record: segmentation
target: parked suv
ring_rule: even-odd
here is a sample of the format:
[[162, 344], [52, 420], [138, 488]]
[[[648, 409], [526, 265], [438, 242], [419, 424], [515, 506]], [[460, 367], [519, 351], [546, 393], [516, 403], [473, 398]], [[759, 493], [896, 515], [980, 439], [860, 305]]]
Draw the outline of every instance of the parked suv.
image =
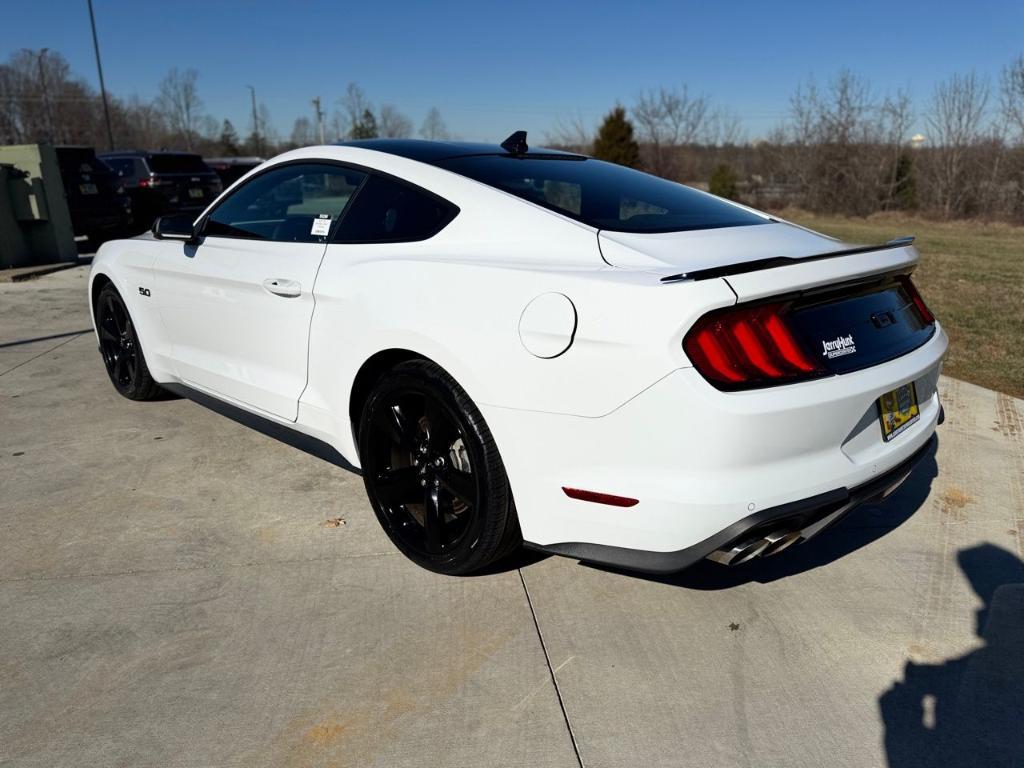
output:
[[130, 230], [132, 222], [132, 209], [131, 202], [120, 179], [108, 166], [98, 159], [93, 148], [77, 146], [57, 146], [55, 151], [76, 241], [80, 242], [89, 241], [90, 246], [97, 246], [106, 240], [124, 235]]
[[146, 231], [156, 217], [170, 213], [200, 212], [224, 189], [218, 175], [204, 163], [199, 154], [168, 152], [124, 151], [105, 153], [99, 156], [118, 173], [131, 197], [138, 231]]
[[217, 158], [204, 158], [205, 163], [216, 172], [225, 188], [229, 186], [244, 175], [264, 162], [264, 158], [256, 157], [221, 157]]

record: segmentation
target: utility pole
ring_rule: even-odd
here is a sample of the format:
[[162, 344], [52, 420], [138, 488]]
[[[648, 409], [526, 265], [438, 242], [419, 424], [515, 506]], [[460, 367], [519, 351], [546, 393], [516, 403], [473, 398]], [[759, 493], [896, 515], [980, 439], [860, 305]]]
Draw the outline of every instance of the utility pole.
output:
[[49, 97], [45, 74], [44, 58], [49, 49], [43, 48], [37, 52], [27, 48], [21, 50], [34, 56], [37, 60], [42, 98], [47, 117], [46, 130], [46, 138], [48, 143], [52, 144], [55, 142], [54, 135], [54, 123], [52, 109]]
[[324, 125], [323, 121], [324, 115], [321, 106], [321, 98], [318, 96], [311, 101], [315, 109], [318, 129], [319, 144], [321, 145], [325, 144]]
[[256, 152], [258, 156], [262, 156], [262, 149], [259, 132], [259, 126], [256, 102], [254, 86], [248, 85], [246, 86], [251, 92], [251, 99], [253, 123], [253, 133]]
[[105, 121], [109, 150], [114, 150], [114, 143], [110, 117], [108, 101], [102, 68], [94, 15], [92, 0], [88, 0], [88, 5], [96, 60], [102, 100], [104, 111]]

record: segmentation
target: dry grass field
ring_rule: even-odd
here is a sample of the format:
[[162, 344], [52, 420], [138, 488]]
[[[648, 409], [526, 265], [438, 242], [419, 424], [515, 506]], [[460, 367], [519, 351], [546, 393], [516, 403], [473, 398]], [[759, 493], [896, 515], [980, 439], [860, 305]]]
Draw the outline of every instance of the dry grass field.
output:
[[926, 301], [943, 325], [952, 342], [943, 371], [952, 376], [1019, 397], [1024, 397], [1024, 227], [970, 221], [940, 222], [902, 215], [878, 214], [865, 218], [816, 215], [802, 211], [786, 210], [778, 213], [783, 218], [846, 241], [866, 244], [883, 242], [897, 236], [914, 234], [922, 259], [914, 278]]

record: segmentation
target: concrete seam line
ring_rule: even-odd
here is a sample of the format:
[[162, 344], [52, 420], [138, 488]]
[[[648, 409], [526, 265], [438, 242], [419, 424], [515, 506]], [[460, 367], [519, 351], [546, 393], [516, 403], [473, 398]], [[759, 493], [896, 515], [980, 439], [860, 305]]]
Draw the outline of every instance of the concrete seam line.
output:
[[57, 339], [81, 335], [90, 332], [92, 328], [87, 328], [80, 330], [65, 332], [39, 337], [10, 342], [0, 343], [0, 349], [7, 348]]
[[59, 343], [53, 347], [47, 350], [4, 371], [0, 372], [0, 376], [5, 375], [54, 351], [60, 347], [79, 338], [85, 333], [74, 336]]
[[[547, 667], [573, 748], [579, 767], [584, 768], [584, 764], [581, 756], [576, 737], [571, 724], [549, 655], [539, 624], [538, 617], [521, 568], [517, 569], [524, 591]], [[565, 665], [564, 662], [559, 668]]]
[[22, 576], [0, 577], [0, 584], [31, 582], [43, 582], [78, 579], [118, 578], [128, 576], [144, 576], [168, 573], [187, 573], [218, 569], [235, 569], [299, 565], [327, 562], [341, 562], [361, 558], [398, 556], [398, 551], [363, 553], [330, 557], [221, 563], [213, 563], [184, 567], [174, 567], [151, 569], [132, 569], [120, 571], [59, 574], [51, 576]]

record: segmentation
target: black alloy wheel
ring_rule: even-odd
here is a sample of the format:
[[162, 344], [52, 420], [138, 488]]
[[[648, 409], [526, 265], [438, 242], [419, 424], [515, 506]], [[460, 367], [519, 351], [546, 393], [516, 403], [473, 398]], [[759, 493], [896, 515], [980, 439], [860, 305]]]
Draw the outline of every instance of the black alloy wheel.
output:
[[108, 284], [101, 290], [95, 306], [95, 317], [101, 355], [111, 381], [118, 392], [129, 399], [138, 400], [151, 399], [161, 391], [150, 375], [134, 325], [122, 298], [113, 286]]
[[478, 410], [458, 384], [439, 367], [424, 360], [402, 364], [383, 376], [365, 404], [359, 431], [360, 455], [366, 488], [378, 519], [396, 546], [419, 565], [441, 573], [459, 574], [478, 570], [503, 556], [519, 543], [518, 527], [504, 470], [492, 437]]

